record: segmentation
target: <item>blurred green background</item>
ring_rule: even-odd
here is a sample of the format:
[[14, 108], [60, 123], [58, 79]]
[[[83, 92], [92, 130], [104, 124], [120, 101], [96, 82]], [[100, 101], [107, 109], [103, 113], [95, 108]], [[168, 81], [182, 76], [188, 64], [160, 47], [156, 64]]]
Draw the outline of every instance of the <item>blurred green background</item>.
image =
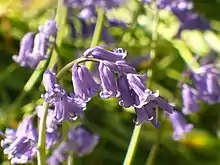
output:
[[[108, 31], [114, 37], [114, 42], [108, 43], [108, 47], [112, 48], [121, 47], [128, 50], [128, 60], [133, 63], [139, 72], [145, 73], [150, 67], [153, 71], [150, 87], [153, 91], [158, 89], [163, 97], [176, 104], [177, 110], [181, 110], [182, 104], [181, 92], [177, 85], [182, 78], [182, 73], [187, 67], [187, 62], [190, 67], [193, 63], [193, 57], [198, 56], [202, 58], [209, 57], [211, 52], [215, 51], [217, 55], [215, 62], [218, 63], [220, 52], [220, 1], [216, 0], [194, 0], [196, 10], [210, 21], [213, 31], [199, 32], [201, 31], [184, 31], [179, 39], [173, 39], [178, 29], [179, 24], [175, 16], [166, 11], [160, 11], [160, 17], [158, 31], [159, 36], [157, 41], [156, 54], [156, 58], [152, 61], [147, 58], [149, 54], [154, 17], [153, 16], [154, 11], [147, 6], [141, 5], [137, 1], [130, 0], [120, 8], [106, 13], [109, 18], [116, 18], [124, 21], [128, 24], [127, 28], [113, 27], [108, 27]], [[29, 31], [37, 31], [38, 26], [44, 23], [45, 20], [53, 18], [57, 0], [0, 0], [0, 129], [3, 130], [7, 127], [15, 128], [23, 116], [34, 111], [34, 107], [41, 102], [40, 95], [44, 91], [40, 79], [32, 90], [19, 100], [17, 106], [13, 105], [15, 101], [23, 91], [23, 87], [31, 75], [34, 70], [19, 67], [12, 59], [12, 55], [18, 53], [20, 40], [25, 33]], [[183, 140], [177, 142], [172, 140], [172, 127], [169, 120], [165, 119], [162, 124], [162, 135], [158, 152], [154, 165], [220, 165], [220, 104], [208, 105], [201, 103], [201, 108], [199, 112], [188, 117], [187, 121], [193, 123], [195, 127]], [[96, 96], [89, 103], [86, 112], [86, 117], [85, 124], [93, 131], [101, 136], [100, 142], [92, 154], [81, 158], [75, 156], [75, 165], [117, 165], [122, 164], [129, 142], [134, 124], [132, 120], [136, 117], [133, 109], [124, 109], [118, 105], [116, 99], [102, 100]], [[83, 39], [82, 36], [72, 37], [70, 28], [67, 24], [66, 29], [66, 36], [60, 50], [61, 56], [57, 67], [61, 67], [78, 56], [89, 46], [91, 38]], [[142, 125], [140, 139], [134, 159], [133, 164], [138, 165], [144, 165], [150, 150], [156, 139], [157, 130], [149, 123]], [[67, 90], [72, 91], [71, 74], [67, 73], [61, 83]], [[1, 148], [0, 151], [0, 163], [5, 165], [9, 163]], [[71, 19], [76, 25], [76, 30], [80, 31], [77, 20]], [[105, 44], [103, 40], [99, 44]], [[78, 9], [73, 12], [77, 13]]]

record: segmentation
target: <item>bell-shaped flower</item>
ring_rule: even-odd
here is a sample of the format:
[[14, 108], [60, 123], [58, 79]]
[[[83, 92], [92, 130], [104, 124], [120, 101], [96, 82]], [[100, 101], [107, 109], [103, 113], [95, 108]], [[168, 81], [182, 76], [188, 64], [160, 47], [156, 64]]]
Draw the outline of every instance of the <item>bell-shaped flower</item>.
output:
[[117, 86], [115, 78], [115, 74], [113, 70], [112, 70], [106, 65], [101, 61], [100, 60], [99, 69], [99, 73], [101, 81], [101, 85], [103, 89], [100, 93], [100, 97], [104, 99], [112, 97], [118, 97], [119, 95], [119, 93], [117, 89]]
[[60, 165], [66, 160], [67, 160], [69, 153], [68, 155], [69, 149], [69, 148], [68, 144], [64, 141], [52, 152], [52, 154], [47, 160], [47, 164], [50, 165]]
[[132, 92], [129, 87], [128, 81], [126, 75], [120, 74], [117, 79], [118, 89], [119, 93], [120, 91], [119, 101], [119, 105], [123, 106], [127, 108], [133, 105], [134, 105], [134, 99], [132, 95]]
[[21, 39], [19, 52], [18, 56], [15, 55], [12, 57], [15, 62], [19, 64], [20, 64], [20, 66], [24, 67], [28, 66], [27, 56], [31, 53], [33, 48], [34, 42], [34, 33], [30, 32], [26, 33], [22, 39]]
[[193, 127], [193, 125], [191, 124], [187, 124], [185, 120], [183, 115], [181, 113], [177, 112], [173, 112], [173, 114], [170, 114], [169, 117], [171, 121], [173, 128], [173, 139], [175, 140], [179, 140], [183, 138], [184, 138], [185, 134], [191, 131]]
[[195, 91], [196, 90], [190, 87], [186, 84], [183, 84], [182, 89], [182, 94], [183, 104], [183, 108], [182, 110], [184, 114], [190, 114], [190, 113], [198, 111], [199, 107], [197, 103], [197, 92]]
[[84, 53], [84, 56], [93, 56], [95, 58], [102, 60], [111, 61], [113, 62], [124, 59], [127, 54], [127, 52], [120, 48], [116, 49], [115, 49], [112, 51], [107, 50], [99, 46], [96, 47], [87, 49]]
[[99, 138], [99, 136], [95, 134], [94, 134], [86, 129], [86, 128], [82, 126], [79, 126], [73, 130], [70, 130], [68, 134], [68, 142], [69, 148], [72, 148], [73, 152], [77, 154], [79, 156], [83, 156], [88, 154], [92, 152], [97, 144], [98, 144]]
[[[15, 139], [14, 137], [13, 142], [4, 149], [4, 153], [7, 154], [8, 154], [8, 158], [11, 159], [11, 163], [13, 164], [26, 163], [34, 159], [35, 156], [37, 152], [37, 144], [36, 146], [37, 138], [37, 133], [33, 125], [31, 117], [27, 117], [21, 122], [15, 134]], [[11, 137], [7, 135], [6, 138], [10, 138]], [[8, 139], [11, 140], [13, 139]]]
[[46, 36], [43, 34], [40, 33], [36, 34], [34, 41], [33, 51], [27, 55], [28, 66], [32, 68], [36, 68], [36, 67], [39, 63], [41, 61], [47, 58], [48, 41], [47, 40]]
[[140, 124], [144, 124], [146, 122], [151, 122], [157, 129], [158, 127], [159, 129], [160, 125], [156, 119], [156, 112], [157, 104], [154, 102], [150, 102], [144, 106], [140, 108], [135, 108], [136, 114], [135, 124], [140, 125]]
[[55, 101], [60, 99], [65, 93], [65, 90], [59, 85], [57, 81], [55, 72], [52, 72], [48, 70], [47, 69], [44, 73], [43, 78], [43, 82], [46, 92], [45, 94], [42, 94], [42, 96], [45, 100], [46, 101], [51, 103]]
[[47, 20], [44, 25], [39, 26], [39, 31], [42, 33], [48, 38], [52, 36], [52, 37], [56, 38], [56, 34], [57, 34], [58, 27], [55, 20]]
[[127, 75], [127, 79], [129, 84], [129, 86], [135, 93], [135, 104], [133, 106], [136, 108], [140, 108], [152, 100], [157, 99], [155, 98], [159, 97], [159, 93], [154, 93], [150, 90], [145, 87], [146, 85], [145, 80], [145, 76], [141, 75], [128, 73]]
[[57, 130], [52, 131], [54, 132], [46, 132], [46, 144], [47, 148], [50, 148], [54, 146], [61, 138], [61, 133]]
[[156, 109], [159, 108], [163, 110], [169, 114], [172, 114], [173, 112], [173, 106], [172, 106], [166, 101], [160, 97], [158, 97], [154, 100], [152, 100], [148, 103], [143, 106], [144, 107], [139, 108], [135, 108], [136, 114], [137, 115], [136, 122], [138, 124], [142, 124], [149, 121], [156, 127], [158, 128], [160, 126], [157, 120], [156, 119]]
[[55, 120], [59, 123], [63, 121], [64, 120], [68, 120], [73, 121], [71, 120], [76, 120], [78, 116], [82, 116], [83, 112], [84, 111], [86, 107], [86, 103], [84, 101], [80, 101], [81, 99], [76, 96], [71, 96], [70, 98], [67, 94], [62, 97], [61, 97], [59, 101], [54, 102], [55, 108], [54, 112], [54, 116]]
[[100, 88], [100, 85], [95, 82], [91, 74], [87, 68], [85, 66], [76, 64], [72, 66], [72, 79], [74, 91], [75, 95], [79, 97], [83, 100], [85, 101], [89, 101], [95, 94]]

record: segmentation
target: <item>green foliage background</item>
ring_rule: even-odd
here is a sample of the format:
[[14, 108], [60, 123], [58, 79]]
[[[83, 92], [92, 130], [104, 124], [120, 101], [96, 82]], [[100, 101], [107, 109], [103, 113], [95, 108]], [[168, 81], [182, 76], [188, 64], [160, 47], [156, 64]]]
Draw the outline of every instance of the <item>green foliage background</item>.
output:
[[[30, 0], [25, 3], [21, 0], [0, 0], [0, 129], [3, 130], [7, 127], [15, 128], [23, 116], [32, 112], [37, 104], [41, 103], [40, 94], [44, 91], [40, 80], [28, 94], [20, 100], [20, 104], [14, 108], [12, 105], [23, 89], [33, 70], [20, 67], [12, 61], [12, 55], [17, 54], [19, 49], [19, 41], [24, 34], [29, 31], [37, 31], [37, 27], [46, 20], [53, 17], [57, 0]], [[200, 14], [204, 16], [209, 20], [214, 30], [206, 32], [192, 31], [184, 31], [180, 39], [173, 39], [178, 29], [179, 25], [178, 21], [171, 13], [164, 11], [160, 11], [160, 23], [158, 29], [159, 37], [157, 43], [156, 54], [156, 58], [152, 61], [147, 58], [142, 58], [136, 66], [138, 71], [144, 73], [150, 68], [153, 70], [153, 74], [150, 87], [154, 91], [158, 89], [161, 95], [171, 102], [176, 104], [177, 110], [181, 110], [182, 105], [181, 94], [178, 84], [187, 65], [192, 66], [195, 55], [203, 57], [209, 55], [212, 50], [217, 53], [216, 63], [220, 54], [220, 1], [216, 0], [194, 0], [196, 9]], [[201, 108], [199, 112], [188, 117], [187, 120], [195, 125], [195, 129], [182, 140], [178, 142], [172, 140], [172, 126], [167, 118], [162, 125], [162, 136], [158, 153], [156, 158], [155, 165], [216, 165], [220, 164], [220, 104], [208, 106], [201, 102]], [[92, 130], [101, 135], [101, 140], [94, 152], [88, 156], [81, 158], [74, 156], [74, 165], [117, 165], [122, 164], [129, 142], [134, 124], [132, 120], [136, 117], [133, 109], [124, 109], [120, 107], [115, 99], [102, 100], [96, 96], [88, 105], [86, 112], [86, 125]], [[153, 10], [146, 6], [141, 5], [135, 1], [131, 0], [121, 8], [107, 13], [107, 17], [120, 19], [129, 23], [126, 29], [109, 27], [108, 29], [115, 39], [115, 41], [107, 46], [112, 48], [121, 47], [128, 50], [128, 59], [132, 62], [137, 61], [141, 56], [147, 57], [149, 54], [153, 24]], [[62, 45], [60, 59], [58, 63], [59, 68], [76, 58], [82, 52], [89, 47], [90, 39], [85, 40], [81, 37], [72, 38], [70, 34], [70, 30], [67, 25], [66, 30], [66, 37]], [[143, 125], [133, 164], [138, 165], [144, 165], [150, 150], [156, 139], [157, 130], [149, 123]], [[71, 78], [71, 74], [68, 72], [61, 82], [64, 87], [70, 91], [72, 90]], [[9, 164], [1, 148], [0, 160], [1, 164]], [[73, 19], [76, 25], [80, 23]], [[105, 44], [102, 40], [99, 44]], [[79, 32], [80, 27], [76, 28]]]

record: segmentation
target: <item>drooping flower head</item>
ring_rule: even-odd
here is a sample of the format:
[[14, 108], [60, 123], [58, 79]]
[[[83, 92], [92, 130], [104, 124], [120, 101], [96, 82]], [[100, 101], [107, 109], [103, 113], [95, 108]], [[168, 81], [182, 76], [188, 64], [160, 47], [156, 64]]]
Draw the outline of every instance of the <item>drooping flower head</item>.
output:
[[100, 97], [106, 99], [104, 98], [117, 97], [119, 96], [119, 93], [117, 89], [117, 86], [115, 78], [115, 74], [113, 70], [106, 65], [101, 61], [99, 65], [99, 73], [101, 81], [101, 86], [102, 84], [103, 91], [100, 92]]
[[99, 89], [100, 89], [100, 85], [95, 82], [91, 74], [88, 69], [84, 66], [82, 65], [74, 64], [72, 68], [72, 79], [74, 91], [75, 95], [85, 101], [89, 101], [90, 100], [92, 96], [94, 96]]
[[175, 140], [179, 140], [183, 138], [184, 138], [185, 134], [191, 131], [193, 127], [193, 125], [191, 124], [187, 124], [185, 120], [183, 115], [181, 113], [174, 111], [172, 115], [171, 113], [169, 116], [173, 127], [173, 139]]
[[98, 144], [99, 138], [99, 136], [89, 131], [83, 126], [79, 126], [73, 130], [70, 130], [68, 134], [68, 141], [69, 147], [71, 147], [74, 153], [75, 153], [79, 156], [83, 156], [88, 154], [92, 152], [97, 144]]
[[182, 89], [182, 94], [183, 104], [183, 108], [182, 110], [184, 114], [190, 114], [190, 113], [198, 111], [199, 107], [197, 103], [197, 94], [196, 90], [192, 88], [186, 84], [183, 84]]
[[34, 34], [33, 32], [29, 32], [25, 34], [21, 40], [20, 45], [19, 53], [17, 57], [15, 54], [12, 58], [16, 63], [20, 64], [20, 66], [24, 67], [28, 66], [27, 59], [27, 57], [32, 51], [34, 43]]
[[35, 130], [32, 122], [32, 118], [28, 117], [21, 122], [16, 132], [14, 132], [15, 137], [12, 139], [9, 133], [10, 132], [6, 132], [6, 139], [3, 140], [2, 144], [6, 144], [4, 143], [7, 142], [11, 141], [12, 142], [9, 146], [9, 142], [8, 144], [4, 150], [4, 154], [8, 154], [8, 158], [10, 159], [12, 164], [26, 163], [32, 160], [35, 156], [37, 152], [37, 144], [36, 146], [37, 138], [37, 134], [36, 130]]
[[41, 96], [46, 100], [44, 101], [51, 102], [58, 100], [64, 95], [65, 95], [65, 91], [58, 83], [56, 79], [56, 75], [55, 72], [52, 72], [48, 70], [47, 69], [44, 73], [43, 78], [43, 82], [46, 92], [46, 93]]

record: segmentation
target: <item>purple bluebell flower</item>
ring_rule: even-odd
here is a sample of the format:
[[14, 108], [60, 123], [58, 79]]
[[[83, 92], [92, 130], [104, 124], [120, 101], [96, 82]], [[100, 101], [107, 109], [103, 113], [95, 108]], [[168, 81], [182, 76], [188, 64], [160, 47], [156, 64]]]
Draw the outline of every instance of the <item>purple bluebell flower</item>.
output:
[[54, 102], [55, 108], [54, 112], [54, 116], [55, 120], [59, 123], [63, 120], [68, 120], [73, 121], [71, 120], [76, 120], [78, 116], [81, 116], [82, 118], [83, 112], [86, 108], [86, 103], [80, 98], [74, 95], [70, 96], [64, 95], [65, 96], [61, 97], [59, 101]]
[[52, 36], [52, 37], [56, 38], [56, 34], [57, 34], [58, 27], [55, 21], [56, 20], [47, 20], [44, 25], [39, 26], [39, 30], [41, 34], [42, 33], [48, 38]]
[[208, 94], [212, 95], [216, 95], [218, 98], [220, 94], [220, 87], [218, 82], [217, 77], [215, 74], [210, 72], [211, 73], [207, 73], [206, 77], [207, 76], [206, 82], [207, 86], [207, 90]]
[[12, 142], [16, 140], [16, 130], [8, 128], [7, 127], [4, 134], [4, 138], [5, 139], [1, 140], [1, 147], [6, 148], [8, 148]]
[[47, 51], [48, 45], [47, 40], [44, 34], [39, 33], [37, 34], [36, 35], [34, 40], [34, 44], [32, 52], [27, 55], [27, 65], [32, 68], [36, 68], [36, 67], [39, 63], [41, 61], [47, 58]]
[[[48, 110], [46, 122], [46, 132], [52, 133], [53, 132], [57, 130], [59, 126], [55, 120], [54, 117], [54, 109], [49, 108]], [[42, 119], [42, 110], [43, 106], [37, 106], [35, 109], [37, 113], [37, 115], [41, 121]]]
[[198, 111], [199, 107], [197, 103], [197, 94], [196, 90], [190, 87], [186, 84], [183, 84], [182, 89], [182, 94], [183, 104], [183, 108], [182, 110], [184, 114], [190, 114], [190, 113]]
[[129, 73], [128, 72], [127, 77], [128, 83], [130, 88], [134, 91], [135, 95], [135, 104], [133, 106], [136, 108], [140, 108], [144, 106], [146, 104], [152, 100], [155, 100], [158, 96], [159, 98], [159, 93], [154, 93], [150, 90], [145, 87], [146, 85], [145, 81], [146, 76], [142, 75], [135, 74]]
[[46, 132], [46, 144], [47, 148], [50, 148], [56, 144], [61, 138], [61, 133], [57, 130], [52, 131], [54, 132]]
[[47, 163], [49, 165], [59, 165], [63, 163], [67, 158], [68, 156], [69, 149], [68, 142], [67, 144], [64, 140], [53, 152], [51, 156], [48, 158]]
[[74, 153], [75, 153], [79, 156], [83, 156], [92, 152], [97, 144], [98, 144], [99, 138], [99, 136], [89, 131], [83, 126], [79, 126], [73, 130], [70, 130], [68, 134], [68, 142], [70, 149], [71, 147]]
[[157, 104], [154, 102], [149, 102], [148, 104], [140, 108], [135, 108], [136, 114], [137, 115], [135, 120], [135, 124], [140, 125], [145, 123], [146, 122], [150, 122], [157, 128], [161, 127], [160, 126], [160, 125], [156, 119], [156, 112]]
[[172, 112], [174, 113], [169, 115], [173, 128], [173, 139], [175, 140], [179, 140], [183, 138], [184, 138], [185, 134], [191, 131], [193, 127], [193, 125], [191, 124], [187, 124], [185, 120], [183, 115], [181, 113], [177, 112]]
[[86, 57], [91, 55], [92, 56], [95, 58], [108, 61], [116, 62], [116, 61], [124, 59], [127, 54], [127, 52], [120, 48], [116, 49], [115, 49], [112, 51], [107, 50], [99, 46], [98, 46], [94, 48], [90, 48], [88, 49], [84, 52], [84, 56], [86, 56]]
[[100, 97], [104, 99], [104, 98], [117, 97], [119, 96], [119, 93], [117, 89], [117, 86], [115, 78], [115, 74], [113, 70], [112, 70], [106, 65], [101, 61], [100, 60], [99, 69], [99, 73], [101, 81], [101, 85], [103, 89], [104, 90], [100, 92]]
[[118, 87], [118, 89], [120, 93], [119, 101], [119, 105], [123, 106], [127, 108], [134, 105], [134, 100], [132, 94], [132, 92], [129, 87], [128, 81], [126, 75], [122, 74], [121, 73], [118, 77], [117, 81]]
[[61, 100], [59, 99], [64, 95], [65, 95], [66, 92], [65, 91], [57, 82], [56, 76], [55, 72], [52, 72], [48, 70], [47, 69], [44, 73], [43, 78], [43, 82], [46, 92], [45, 94], [42, 94], [42, 96], [45, 100], [45, 101], [49, 102], [53, 102], [57, 100]]
[[137, 117], [135, 121], [137, 125], [138, 124], [142, 124], [150, 121], [154, 126], [158, 128], [160, 126], [156, 119], [156, 109], [158, 108], [163, 109], [166, 113], [171, 114], [173, 113], [173, 106], [171, 105], [166, 101], [162, 98], [161, 97], [157, 97], [156, 99], [150, 101], [142, 107], [140, 108], [135, 108], [136, 113]]
[[85, 66], [76, 64], [72, 66], [72, 80], [74, 89], [74, 93], [83, 100], [85, 101], [89, 101], [90, 100], [92, 96], [94, 96], [96, 92], [100, 89], [100, 85], [95, 82], [91, 74], [87, 68]]
[[21, 39], [19, 52], [18, 56], [14, 55], [12, 58], [15, 62], [19, 64], [23, 67], [24, 67], [28, 66], [27, 61], [27, 57], [32, 51], [34, 43], [34, 33], [30, 32], [29, 32], [27, 33], [26, 33], [22, 39]]
[[[33, 126], [32, 119], [31, 117], [27, 117], [21, 122], [16, 132], [16, 133], [12, 131], [8, 135], [9, 131], [6, 135], [6, 139], [1, 143], [4, 144], [5, 144], [11, 140], [11, 144], [5, 147], [4, 152], [6, 154], [8, 154], [8, 158], [11, 159], [11, 163], [13, 164], [26, 163], [32, 160], [35, 156], [37, 152], [37, 148], [36, 144], [37, 140], [37, 133]], [[15, 135], [13, 139], [12, 140], [11, 135], [13, 134]]]

